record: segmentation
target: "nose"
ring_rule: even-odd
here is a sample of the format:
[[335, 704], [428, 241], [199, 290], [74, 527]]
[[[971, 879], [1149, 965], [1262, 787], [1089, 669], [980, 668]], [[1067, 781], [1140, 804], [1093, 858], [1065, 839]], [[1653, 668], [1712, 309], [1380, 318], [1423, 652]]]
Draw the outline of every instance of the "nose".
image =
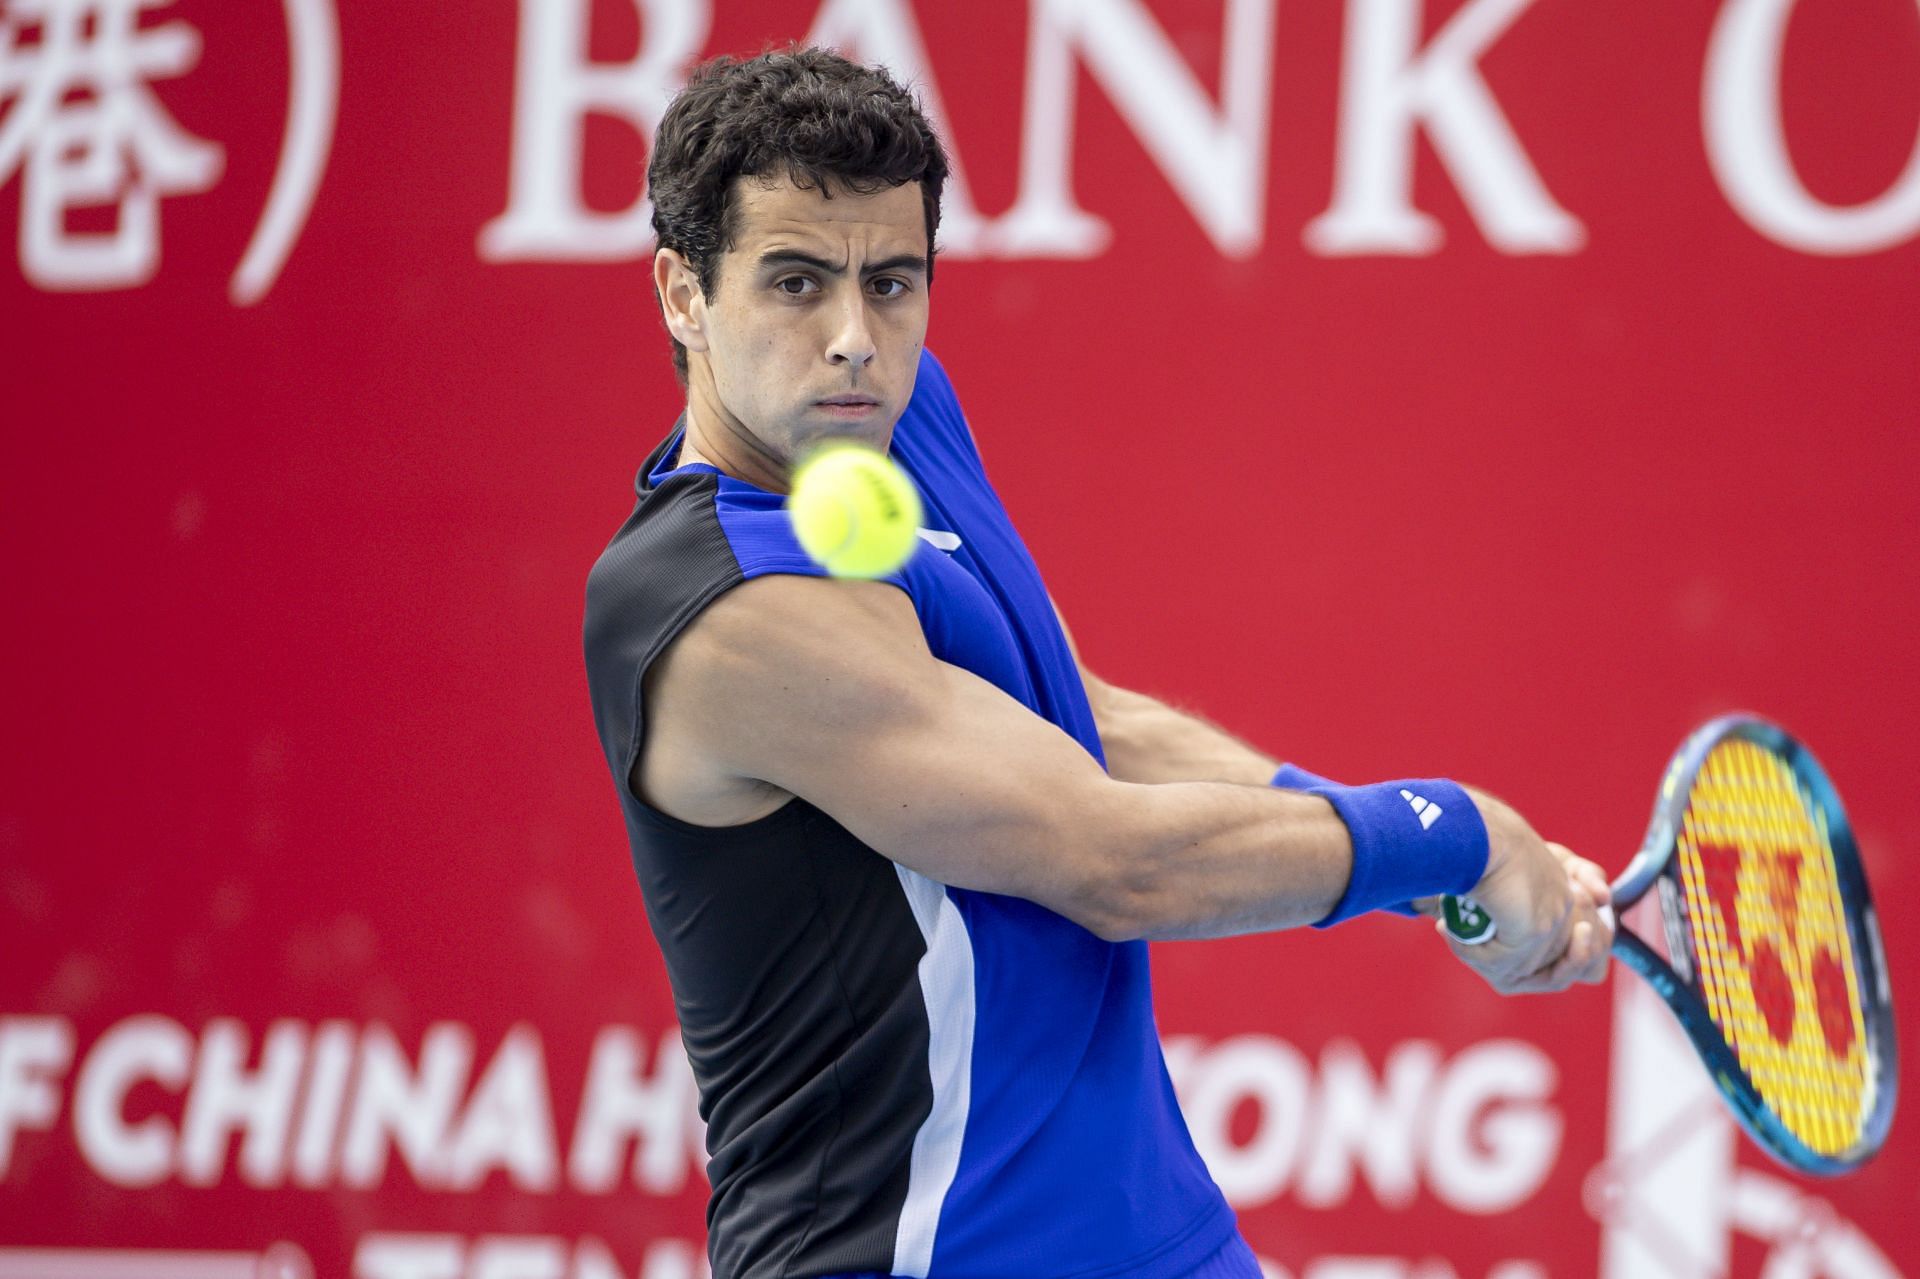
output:
[[875, 345], [869, 324], [865, 300], [857, 290], [840, 307], [836, 321], [836, 328], [829, 341], [826, 354], [830, 364], [850, 366], [857, 373], [875, 356]]

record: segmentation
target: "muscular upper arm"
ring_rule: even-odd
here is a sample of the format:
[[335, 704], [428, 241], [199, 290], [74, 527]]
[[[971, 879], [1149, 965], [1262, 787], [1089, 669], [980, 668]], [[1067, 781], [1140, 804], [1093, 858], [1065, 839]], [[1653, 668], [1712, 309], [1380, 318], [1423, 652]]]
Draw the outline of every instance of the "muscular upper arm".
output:
[[1113, 848], [1125, 840], [1138, 789], [1113, 782], [1075, 740], [986, 681], [932, 656], [909, 599], [892, 585], [772, 575], [736, 587], [707, 608], [661, 659], [649, 684], [649, 730], [640, 780], [649, 799], [679, 816], [700, 820], [732, 803], [741, 821], [777, 806], [786, 793], [805, 798], [882, 854], [946, 884], [1025, 897], [1097, 928]]

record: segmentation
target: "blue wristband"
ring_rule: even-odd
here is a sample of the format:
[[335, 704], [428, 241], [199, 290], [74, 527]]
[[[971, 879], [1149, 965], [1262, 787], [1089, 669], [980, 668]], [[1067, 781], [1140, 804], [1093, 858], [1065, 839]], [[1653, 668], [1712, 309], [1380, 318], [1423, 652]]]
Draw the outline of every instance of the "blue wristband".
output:
[[1354, 862], [1347, 887], [1331, 913], [1314, 926], [1326, 928], [1377, 908], [1408, 911], [1410, 900], [1445, 893], [1470, 893], [1485, 872], [1489, 848], [1487, 831], [1476, 806], [1460, 785], [1444, 779], [1419, 779], [1352, 787], [1324, 784], [1295, 787], [1328, 800], [1350, 831]]

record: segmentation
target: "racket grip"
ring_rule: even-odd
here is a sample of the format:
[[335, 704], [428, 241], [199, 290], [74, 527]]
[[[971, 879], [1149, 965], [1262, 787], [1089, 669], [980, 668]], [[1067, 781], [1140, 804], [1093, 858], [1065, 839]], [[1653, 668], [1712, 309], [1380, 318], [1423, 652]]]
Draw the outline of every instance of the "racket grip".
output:
[[[1489, 913], [1469, 896], [1444, 895], [1441, 900], [1443, 917], [1448, 933], [1463, 945], [1477, 945], [1492, 940], [1497, 934], [1497, 928]], [[1610, 930], [1617, 930], [1617, 916], [1612, 906], [1599, 907], [1599, 914]]]

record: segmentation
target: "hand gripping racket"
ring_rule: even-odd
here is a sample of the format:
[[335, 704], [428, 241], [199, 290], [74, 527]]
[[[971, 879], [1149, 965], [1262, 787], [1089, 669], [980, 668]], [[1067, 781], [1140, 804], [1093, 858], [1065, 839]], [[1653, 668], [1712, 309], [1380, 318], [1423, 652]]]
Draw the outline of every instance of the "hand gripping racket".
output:
[[[1667, 766], [1642, 848], [1611, 886], [1616, 918], [1641, 900], [1645, 934], [1618, 927], [1612, 952], [1651, 984], [1675, 1014], [1734, 1113], [1758, 1144], [1793, 1169], [1830, 1176], [1849, 1171], [1876, 1153], [1885, 1140], [1896, 1101], [1897, 1061], [1893, 1012], [1878, 924], [1850, 825], [1833, 786], [1811, 752], [1782, 729], [1752, 715], [1713, 719], [1690, 736]], [[1469, 945], [1491, 938], [1494, 922], [1469, 898], [1445, 898], [1442, 909], [1448, 931]]]

